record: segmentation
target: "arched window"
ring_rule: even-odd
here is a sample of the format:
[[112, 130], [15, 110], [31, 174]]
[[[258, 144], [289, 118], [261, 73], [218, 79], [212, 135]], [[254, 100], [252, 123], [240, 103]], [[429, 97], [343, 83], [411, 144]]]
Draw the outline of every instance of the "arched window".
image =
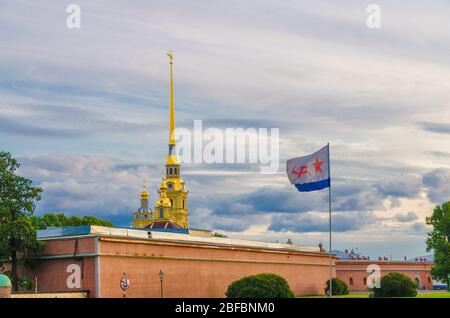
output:
[[160, 218], [163, 218], [164, 216], [164, 211], [162, 207], [161, 206], [159, 213], [160, 211]]
[[367, 279], [365, 276], [363, 279], [363, 284], [366, 285], [367, 285]]
[[170, 174], [172, 174], [172, 168], [170, 168]]
[[416, 277], [415, 275], [414, 280], [416, 284], [416, 288], [420, 290], [421, 289], [423, 288], [422, 283], [419, 277], [417, 275]]
[[173, 208], [173, 199], [170, 199], [171, 205]]
[[353, 279], [351, 276], [349, 280], [350, 285], [353, 285]]
[[428, 276], [428, 283], [431, 283], [431, 277]]

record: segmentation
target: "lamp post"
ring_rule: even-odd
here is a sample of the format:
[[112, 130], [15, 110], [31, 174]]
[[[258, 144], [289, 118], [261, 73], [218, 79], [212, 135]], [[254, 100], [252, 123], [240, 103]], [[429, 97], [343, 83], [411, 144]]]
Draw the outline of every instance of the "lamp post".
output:
[[160, 280], [160, 286], [161, 298], [163, 298], [163, 278], [164, 274], [162, 270], [160, 270], [159, 275], [158, 273]]

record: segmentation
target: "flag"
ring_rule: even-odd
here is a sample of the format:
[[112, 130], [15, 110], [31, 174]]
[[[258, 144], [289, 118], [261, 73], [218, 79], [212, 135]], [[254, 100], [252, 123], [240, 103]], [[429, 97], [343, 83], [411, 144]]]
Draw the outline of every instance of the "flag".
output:
[[299, 191], [303, 192], [320, 190], [325, 188], [330, 187], [329, 164], [329, 146], [327, 145], [316, 152], [307, 156], [289, 159], [286, 164], [288, 177], [291, 183], [294, 184]]

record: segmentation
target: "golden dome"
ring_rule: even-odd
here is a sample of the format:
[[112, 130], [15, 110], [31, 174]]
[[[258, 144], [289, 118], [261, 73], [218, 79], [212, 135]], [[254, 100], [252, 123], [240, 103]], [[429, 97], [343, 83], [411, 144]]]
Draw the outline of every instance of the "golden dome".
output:
[[149, 197], [149, 193], [146, 188], [146, 187], [145, 185], [140, 195], [141, 199], [141, 200], [146, 199], [150, 198]]

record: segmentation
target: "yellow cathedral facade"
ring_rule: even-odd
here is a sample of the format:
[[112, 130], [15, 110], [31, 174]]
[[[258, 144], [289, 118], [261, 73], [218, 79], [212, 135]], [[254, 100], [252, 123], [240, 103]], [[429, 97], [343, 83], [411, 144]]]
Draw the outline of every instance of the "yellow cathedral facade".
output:
[[162, 229], [188, 229], [188, 211], [186, 201], [188, 192], [186, 189], [185, 183], [180, 174], [181, 166], [175, 151], [176, 144], [175, 135], [175, 116], [174, 95], [173, 72], [173, 52], [167, 53], [170, 63], [170, 91], [169, 114], [170, 118], [169, 123], [169, 149], [167, 159], [165, 165], [165, 177], [163, 178], [158, 192], [159, 196], [155, 203], [154, 211], [149, 206], [149, 201], [150, 195], [145, 186], [141, 194], [141, 205], [139, 209], [133, 213], [133, 228], [139, 228]]

